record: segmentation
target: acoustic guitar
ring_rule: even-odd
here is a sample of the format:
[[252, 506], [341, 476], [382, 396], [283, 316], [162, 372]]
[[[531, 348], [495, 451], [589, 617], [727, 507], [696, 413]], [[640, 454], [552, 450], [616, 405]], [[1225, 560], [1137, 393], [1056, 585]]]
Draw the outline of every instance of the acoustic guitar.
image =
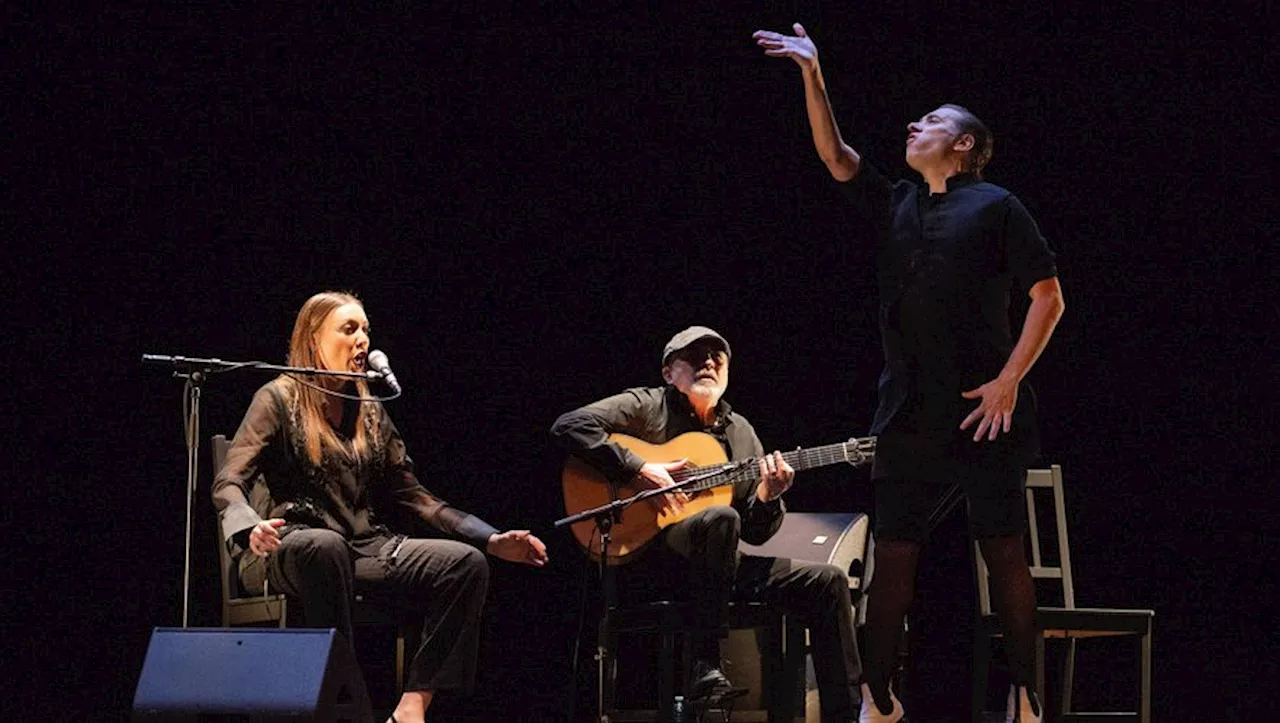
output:
[[[729, 463], [722, 447], [715, 437], [703, 432], [688, 432], [661, 444], [652, 444], [625, 434], [611, 434], [609, 439], [635, 453], [647, 462], [661, 463], [689, 459], [688, 466], [670, 473], [676, 483], [706, 475], [682, 489], [690, 499], [679, 513], [660, 509], [652, 500], [645, 500], [624, 509], [612, 528], [608, 565], [622, 564], [653, 540], [662, 529], [713, 506], [732, 504], [733, 484], [743, 479], [760, 480], [757, 459]], [[566, 512], [571, 516], [636, 494], [646, 488], [625, 484], [612, 484], [597, 470], [578, 458], [571, 456], [564, 467], [562, 481]], [[874, 458], [876, 438], [868, 437], [825, 446], [784, 452], [782, 456], [797, 472], [823, 466], [842, 463], [860, 467]], [[601, 542], [594, 520], [587, 519], [570, 525], [574, 539], [596, 560], [600, 560]]]

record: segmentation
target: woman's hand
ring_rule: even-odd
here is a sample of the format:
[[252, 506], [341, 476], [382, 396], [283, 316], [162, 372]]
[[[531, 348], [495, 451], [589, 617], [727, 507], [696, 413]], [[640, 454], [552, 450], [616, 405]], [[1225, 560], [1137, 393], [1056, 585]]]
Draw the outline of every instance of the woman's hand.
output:
[[280, 518], [274, 518], [260, 522], [252, 528], [249, 538], [249, 550], [254, 554], [260, 557], [264, 557], [277, 550], [280, 544], [279, 528], [285, 524], [285, 520]]
[[494, 556], [507, 561], [526, 564], [541, 568], [548, 562], [548, 557], [545, 544], [528, 530], [512, 530], [491, 535], [487, 544], [487, 552]]

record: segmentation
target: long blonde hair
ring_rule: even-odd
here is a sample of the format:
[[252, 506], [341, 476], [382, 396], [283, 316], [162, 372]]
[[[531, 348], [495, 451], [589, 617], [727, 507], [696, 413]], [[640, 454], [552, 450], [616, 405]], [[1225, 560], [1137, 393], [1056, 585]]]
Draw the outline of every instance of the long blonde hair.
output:
[[[329, 403], [340, 403], [338, 399], [306, 385], [288, 375], [279, 378], [283, 387], [291, 393], [291, 409], [299, 426], [307, 455], [313, 464], [320, 465], [326, 450], [348, 459], [358, 461], [369, 458], [371, 450], [371, 430], [380, 406], [375, 403], [361, 403], [352, 441], [349, 445], [340, 440], [326, 419], [325, 406]], [[287, 362], [289, 366], [319, 368], [324, 366], [315, 340], [330, 314], [339, 307], [353, 303], [363, 306], [358, 298], [347, 292], [326, 291], [314, 295], [305, 302], [298, 313], [291, 337]], [[368, 384], [363, 380], [357, 380], [356, 385], [361, 397], [369, 397]]]

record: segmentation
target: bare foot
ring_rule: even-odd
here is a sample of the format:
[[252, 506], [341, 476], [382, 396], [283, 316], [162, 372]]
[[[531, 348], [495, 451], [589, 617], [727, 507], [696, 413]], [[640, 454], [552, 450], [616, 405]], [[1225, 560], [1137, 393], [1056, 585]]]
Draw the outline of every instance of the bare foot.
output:
[[433, 697], [433, 691], [407, 691], [402, 696], [388, 723], [425, 723], [425, 713], [430, 704]]

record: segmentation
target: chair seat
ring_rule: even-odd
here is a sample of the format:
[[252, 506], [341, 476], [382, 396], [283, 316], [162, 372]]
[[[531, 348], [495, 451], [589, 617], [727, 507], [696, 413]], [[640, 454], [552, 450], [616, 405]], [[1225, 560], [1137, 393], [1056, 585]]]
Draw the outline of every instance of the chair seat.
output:
[[406, 626], [410, 620], [399, 612], [395, 600], [385, 600], [357, 593], [352, 608], [353, 625], [375, 625]]
[[[1154, 610], [1041, 607], [1037, 609], [1038, 623], [1045, 637], [1065, 638], [1147, 634], [1151, 631]], [[1001, 636], [999, 619], [996, 614], [982, 615], [982, 626], [989, 635]]]
[[[1028, 524], [1026, 540], [1032, 580], [1050, 580], [1060, 585], [1063, 607], [1037, 606], [1034, 671], [1036, 688], [1044, 700], [1046, 689], [1046, 640], [1052, 639], [1064, 640], [1064, 660], [1059, 672], [1062, 679], [1060, 689], [1053, 697], [1057, 700], [1055, 720], [1076, 723], [1126, 720], [1151, 723], [1151, 660], [1155, 611], [1145, 609], [1076, 608], [1061, 466], [1053, 465], [1048, 468], [1027, 470], [1023, 496]], [[1138, 679], [1135, 710], [1112, 712], [1082, 712], [1074, 710], [1073, 697], [1077, 644], [1081, 639], [1123, 637], [1137, 644]], [[1002, 636], [999, 621], [993, 610], [989, 571], [983, 558], [981, 545], [975, 540], [973, 546], [978, 599], [974, 654], [972, 700], [974, 721], [982, 720], [982, 708], [989, 702], [987, 684], [991, 653], [990, 638]], [[1053, 518], [1043, 525], [1039, 513], [1050, 506]], [[1050, 498], [1051, 506], [1037, 501], [1037, 496]], [[1042, 555], [1046, 546], [1050, 555]]]
[[268, 622], [278, 624], [281, 620], [282, 615], [287, 608], [287, 598], [282, 594], [275, 594], [267, 596], [261, 596], [234, 598], [226, 599], [224, 626], [233, 626], [250, 625]]
[[240, 607], [273, 603], [283, 601], [287, 599], [284, 594], [272, 594], [265, 596], [259, 596], [232, 598], [228, 599], [228, 604], [233, 606]]
[[[287, 597], [283, 594], [276, 593], [272, 595], [230, 598], [226, 601], [230, 619], [226, 625], [234, 626], [262, 622], [278, 622], [283, 611], [287, 610]], [[391, 605], [375, 600], [371, 600], [362, 595], [356, 595], [352, 611], [354, 624], [359, 626], [388, 625], [402, 625], [407, 622], [394, 611]]]
[[[640, 632], [684, 628], [683, 621], [690, 617], [691, 603], [663, 600], [632, 606], [611, 608], [611, 624], [615, 632]], [[758, 602], [734, 602], [729, 604], [727, 622], [729, 629], [741, 629], [772, 626], [781, 623], [784, 614], [764, 603]]]

